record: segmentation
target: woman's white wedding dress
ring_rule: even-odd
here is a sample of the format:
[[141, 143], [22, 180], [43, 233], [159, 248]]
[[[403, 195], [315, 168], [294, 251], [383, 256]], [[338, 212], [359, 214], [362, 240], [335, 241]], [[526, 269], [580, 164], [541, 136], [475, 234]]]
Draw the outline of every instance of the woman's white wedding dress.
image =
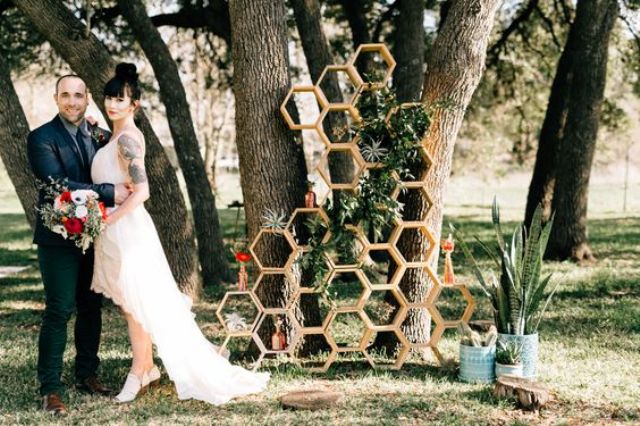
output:
[[[222, 404], [235, 397], [264, 391], [269, 378], [268, 373], [254, 373], [229, 363], [227, 359], [217, 353], [198, 327], [191, 309], [191, 299], [179, 291], [171, 271], [152, 220], [142, 204], [105, 229], [95, 242], [95, 262], [92, 289], [109, 297], [137, 320], [150, 335], [170, 379], [174, 382], [179, 399], [193, 398], [215, 404]], [[116, 138], [112, 138], [110, 142], [96, 153], [92, 165], [92, 178], [94, 183], [120, 183], [131, 182], [130, 176], [122, 168], [119, 161]]]

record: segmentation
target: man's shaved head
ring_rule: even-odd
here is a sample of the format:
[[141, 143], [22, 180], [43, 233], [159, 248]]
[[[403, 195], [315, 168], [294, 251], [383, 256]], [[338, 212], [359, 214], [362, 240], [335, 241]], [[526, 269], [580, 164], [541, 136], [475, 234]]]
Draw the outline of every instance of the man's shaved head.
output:
[[68, 78], [73, 78], [81, 80], [84, 83], [85, 87], [85, 92], [86, 90], [86, 84], [83, 79], [79, 76], [75, 74], [68, 74], [62, 76], [56, 81], [55, 88], [55, 93], [57, 94], [59, 90], [60, 83], [64, 80]]

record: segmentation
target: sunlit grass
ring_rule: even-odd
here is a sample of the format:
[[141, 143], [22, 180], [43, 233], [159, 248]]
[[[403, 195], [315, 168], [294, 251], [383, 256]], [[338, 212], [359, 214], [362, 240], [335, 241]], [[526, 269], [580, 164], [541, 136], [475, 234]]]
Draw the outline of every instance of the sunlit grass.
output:
[[[217, 407], [194, 401], [178, 401], [168, 378], [164, 377], [160, 388], [129, 405], [116, 405], [108, 400], [79, 393], [69, 385], [66, 400], [71, 409], [70, 417], [59, 424], [331, 424], [496, 424], [585, 423], [640, 422], [638, 406], [640, 363], [640, 218], [605, 214], [590, 220], [590, 239], [599, 261], [593, 265], [580, 267], [568, 262], [546, 264], [545, 270], [553, 273], [559, 284], [558, 293], [541, 325], [540, 379], [554, 389], [555, 401], [539, 415], [518, 411], [510, 403], [496, 400], [491, 396], [491, 386], [465, 384], [457, 381], [455, 367], [439, 367], [434, 361], [426, 362], [414, 354], [401, 371], [371, 370], [361, 356], [341, 356], [327, 374], [312, 374], [284, 360], [268, 360], [264, 365], [273, 375], [267, 392]], [[0, 281], [0, 424], [48, 424], [56, 421], [39, 410], [36, 375], [37, 339], [44, 298], [29, 228], [19, 211], [0, 213], [0, 265], [29, 266], [28, 270]], [[101, 348], [101, 378], [115, 389], [120, 386], [128, 370], [130, 359], [126, 325], [117, 308], [107, 302], [103, 314], [104, 325]], [[314, 412], [291, 412], [280, 409], [277, 398], [285, 392], [315, 386], [327, 386], [344, 393], [344, 400], [333, 409]], [[197, 320], [207, 337], [220, 345], [223, 337], [214, 311], [227, 288], [206, 288], [201, 301], [196, 306]], [[489, 211], [486, 205], [444, 219], [488, 242], [493, 239], [493, 231], [487, 224]], [[68, 348], [65, 357], [64, 381], [73, 383], [73, 332], [70, 324]], [[471, 290], [478, 303], [474, 319], [490, 318], [488, 302], [473, 284]], [[440, 346], [445, 357], [457, 357], [457, 337], [448, 330]], [[473, 282], [460, 252], [455, 252], [454, 262], [458, 279]], [[236, 211], [221, 210], [226, 238], [232, 239]], [[357, 321], [346, 321], [344, 330], [345, 340], [358, 335]], [[443, 312], [458, 312], [456, 296], [443, 303]], [[515, 207], [504, 227], [505, 232], [511, 229], [518, 218]], [[232, 342], [231, 350], [246, 347], [246, 342]], [[491, 265], [487, 258], [481, 258], [484, 266]]]

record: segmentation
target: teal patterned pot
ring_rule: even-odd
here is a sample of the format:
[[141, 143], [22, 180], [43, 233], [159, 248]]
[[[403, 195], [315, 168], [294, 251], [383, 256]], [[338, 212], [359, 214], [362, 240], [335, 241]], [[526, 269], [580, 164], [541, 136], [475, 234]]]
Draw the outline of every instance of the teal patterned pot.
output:
[[495, 370], [494, 372], [496, 346], [494, 345], [487, 347], [477, 347], [460, 344], [460, 372], [459, 377], [462, 381], [474, 383], [489, 383], [495, 381]]
[[522, 377], [529, 378], [536, 378], [539, 338], [538, 333], [527, 335], [520, 335], [504, 334], [498, 333], [498, 342], [502, 342], [506, 343], [511, 342], [515, 342], [515, 344], [520, 345], [522, 349], [521, 358], [523, 369]]
[[522, 377], [523, 373], [523, 365], [521, 364], [512, 365], [508, 365], [497, 363], [495, 365], [495, 374], [497, 378], [504, 375], [509, 375], [513, 376]]

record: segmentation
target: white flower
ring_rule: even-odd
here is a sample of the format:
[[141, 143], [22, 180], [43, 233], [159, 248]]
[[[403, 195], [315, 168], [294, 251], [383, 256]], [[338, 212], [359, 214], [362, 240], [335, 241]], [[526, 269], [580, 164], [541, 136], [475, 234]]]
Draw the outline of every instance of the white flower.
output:
[[84, 218], [88, 215], [88, 211], [87, 207], [83, 205], [80, 205], [76, 207], [74, 215], [75, 215], [75, 217], [80, 219]]
[[85, 205], [88, 199], [98, 199], [99, 195], [95, 191], [91, 190], [76, 190], [71, 192], [71, 197], [73, 201], [76, 205]]
[[63, 236], [63, 238], [67, 239], [68, 235], [66, 230], [64, 226], [62, 225], [56, 225], [51, 228], [51, 229], [53, 232], [59, 234]]
[[71, 192], [71, 197], [73, 202], [77, 205], [83, 205], [86, 203], [87, 199], [87, 195], [85, 191], [80, 190], [76, 190], [76, 191]]

